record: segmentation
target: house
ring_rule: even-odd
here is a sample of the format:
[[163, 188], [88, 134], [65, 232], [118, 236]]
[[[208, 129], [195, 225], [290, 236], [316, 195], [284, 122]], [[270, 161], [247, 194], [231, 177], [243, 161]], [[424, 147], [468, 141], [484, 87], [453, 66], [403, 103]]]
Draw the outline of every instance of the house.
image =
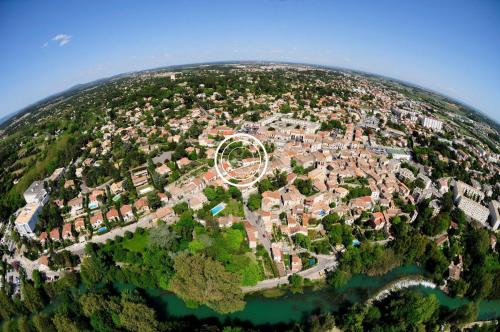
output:
[[116, 195], [122, 193], [124, 190], [123, 185], [124, 181], [118, 181], [120, 182], [115, 182], [110, 185], [110, 190], [113, 195]]
[[267, 191], [262, 193], [262, 210], [266, 210], [266, 211], [270, 210], [275, 207], [279, 207], [281, 202], [281, 194], [277, 191], [271, 192], [273, 191]]
[[79, 196], [81, 197], [77, 197], [70, 200], [67, 204], [70, 209], [70, 214], [73, 216], [77, 215], [83, 208], [83, 197]]
[[97, 189], [95, 190], [93, 190], [89, 195], [89, 200], [88, 207], [91, 209], [95, 209], [99, 207], [100, 203], [98, 199], [98, 197], [101, 197], [105, 195], [105, 193], [103, 190]]
[[281, 248], [277, 245], [278, 244], [272, 243], [271, 248], [271, 252], [274, 260], [278, 262], [281, 262], [282, 260], [282, 253]]
[[202, 208], [205, 203], [209, 201], [208, 200], [206, 196], [202, 193], [198, 194], [200, 195], [196, 195], [192, 197], [189, 201], [189, 207], [194, 210], [198, 210]]
[[74, 238], [72, 232], [72, 227], [71, 223], [65, 223], [62, 230], [62, 238], [65, 240], [74, 240]]
[[292, 254], [291, 257], [291, 271], [292, 273], [296, 273], [302, 270], [302, 263], [301, 258], [296, 255], [297, 254]]
[[439, 247], [443, 245], [444, 243], [448, 241], [448, 235], [446, 234], [441, 235], [436, 241], [435, 240], [437, 246]]
[[156, 173], [157, 173], [162, 176], [164, 176], [168, 175], [171, 171], [169, 167], [163, 164], [164, 165], [159, 166], [155, 168]]
[[383, 228], [385, 225], [385, 219], [383, 213], [379, 212], [374, 212], [371, 217], [370, 220], [370, 224], [375, 230], [379, 230]]
[[148, 202], [146, 198], [140, 198], [134, 203], [134, 207], [135, 207], [138, 213], [148, 213], [150, 212], [150, 208]]
[[159, 192], [157, 195], [161, 203], [162, 202], [164, 204], [168, 202], [169, 199], [167, 195], [164, 193]]
[[217, 178], [217, 175], [215, 171], [211, 170], [208, 171], [202, 175], [202, 179], [205, 183], [207, 186], [214, 182]]
[[304, 197], [298, 190], [295, 186], [291, 185], [290, 185], [288, 189], [282, 196], [281, 200], [284, 207], [288, 209], [295, 207], [295, 206], [303, 204], [304, 198]]
[[370, 196], [364, 196], [356, 198], [350, 200], [349, 204], [351, 209], [355, 209], [368, 210], [372, 208], [373, 207], [372, 202], [372, 197]]
[[45, 269], [49, 267], [49, 257], [45, 255], [43, 255], [38, 259], [38, 263], [39, 265], [42, 269]]
[[171, 208], [167, 207], [161, 207], [157, 209], [154, 214], [156, 219], [161, 220], [167, 221], [175, 216], [175, 213]]
[[43, 246], [45, 244], [48, 237], [48, 236], [47, 232], [42, 232], [39, 236], [39, 241], [42, 245]]
[[216, 220], [220, 227], [230, 227], [237, 222], [238, 222], [237, 218], [231, 215], [229, 216], [223, 216], [216, 219], [218, 220]]
[[456, 281], [460, 279], [460, 276], [463, 269], [463, 260], [461, 255], [459, 255], [458, 258], [458, 263], [455, 264], [455, 261], [452, 261], [449, 266], [448, 268], [449, 270], [449, 278], [452, 280]]
[[179, 160], [178, 160], [176, 164], [177, 164], [178, 168], [180, 169], [184, 168], [190, 164], [191, 164], [191, 162], [188, 158], [184, 157]]
[[75, 189], [75, 185], [74, 180], [70, 179], [71, 180], [66, 180], [64, 184], [64, 188], [67, 189]]
[[119, 221], [119, 215], [118, 211], [114, 208], [111, 208], [106, 214], [106, 216], [109, 222], [114, 222]]
[[141, 175], [139, 176], [133, 175], [131, 176], [132, 182], [133, 184], [136, 188], [147, 184], [148, 182], [148, 176], [146, 173], [145, 175]]
[[75, 230], [78, 232], [80, 232], [85, 229], [85, 225], [84, 218], [77, 218], [74, 222]]
[[120, 212], [125, 222], [129, 222], [133, 220], [134, 220], [134, 216], [133, 212], [132, 207], [131, 205], [122, 205], [120, 208]]
[[103, 217], [102, 213], [98, 212], [90, 217], [90, 222], [91, 226], [95, 229], [99, 228], [102, 225], [103, 221]]
[[60, 233], [60, 229], [59, 228], [55, 228], [51, 230], [49, 235], [52, 240], [55, 241], [60, 241], [61, 239]]
[[249, 246], [252, 249], [256, 249], [257, 245], [257, 240], [258, 232], [256, 228], [251, 224], [247, 221], [244, 222], [244, 227], [246, 232]]

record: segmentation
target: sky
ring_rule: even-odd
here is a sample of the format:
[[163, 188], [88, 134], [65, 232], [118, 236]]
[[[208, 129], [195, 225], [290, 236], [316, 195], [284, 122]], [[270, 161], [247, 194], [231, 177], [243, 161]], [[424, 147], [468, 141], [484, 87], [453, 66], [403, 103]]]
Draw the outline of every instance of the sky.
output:
[[420, 1], [380, 0], [339, 1], [305, 0], [156, 1], [110, 0], [37, 1], [27, 0], [0, 0], [0, 118], [41, 99], [79, 84], [125, 72], [178, 64], [218, 61], [247, 60], [289, 61], [342, 67], [384, 75], [420, 85], [467, 103], [500, 122], [500, 1], [424, 0]]

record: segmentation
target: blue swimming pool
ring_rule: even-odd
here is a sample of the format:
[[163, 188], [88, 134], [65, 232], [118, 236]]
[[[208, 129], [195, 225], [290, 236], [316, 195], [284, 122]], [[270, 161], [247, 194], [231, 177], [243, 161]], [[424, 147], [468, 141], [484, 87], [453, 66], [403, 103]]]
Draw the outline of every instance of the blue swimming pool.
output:
[[352, 240], [353, 247], [354, 246], [359, 246], [360, 245], [360, 241], [356, 239]]
[[90, 209], [94, 209], [98, 207], [98, 203], [96, 202], [91, 202], [91, 204], [90, 202], [88, 206], [89, 208]]
[[219, 213], [223, 210], [224, 210], [226, 206], [224, 203], [220, 203], [214, 207], [210, 210], [213, 216], [217, 215]]
[[102, 227], [98, 229], [97, 233], [101, 234], [102, 233], [106, 232], [107, 231], [107, 227]]

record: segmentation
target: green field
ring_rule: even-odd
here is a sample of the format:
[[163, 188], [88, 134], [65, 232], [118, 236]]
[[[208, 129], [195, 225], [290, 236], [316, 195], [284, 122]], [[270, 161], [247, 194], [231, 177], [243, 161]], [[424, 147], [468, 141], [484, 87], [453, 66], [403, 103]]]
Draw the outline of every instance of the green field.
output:
[[142, 234], [134, 233], [134, 237], [130, 239], [124, 240], [122, 245], [123, 247], [124, 248], [134, 252], [141, 252], [147, 247], [149, 238], [149, 235], [146, 231]]

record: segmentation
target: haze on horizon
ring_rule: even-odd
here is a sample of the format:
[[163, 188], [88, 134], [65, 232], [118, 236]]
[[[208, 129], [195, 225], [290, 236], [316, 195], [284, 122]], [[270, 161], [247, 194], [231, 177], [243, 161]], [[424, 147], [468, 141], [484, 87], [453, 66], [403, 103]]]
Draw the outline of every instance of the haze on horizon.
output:
[[252, 60], [295, 62], [342, 67], [392, 77], [436, 91], [475, 107], [498, 122], [500, 118], [500, 2], [491, 0], [475, 1], [434, 1], [402, 2], [397, 0], [348, 2], [340, 1], [319, 1], [311, 2], [296, 0], [282, 1], [274, 0], [246, 2], [242, 1], [148, 1], [144, 3], [129, 0], [119, 1], [78, 1], [70, 3], [58, 0], [46, 3], [29, 0], [0, 2], [0, 35], [3, 41], [0, 47], [0, 118], [48, 96], [79, 84], [126, 72], [187, 63]]

